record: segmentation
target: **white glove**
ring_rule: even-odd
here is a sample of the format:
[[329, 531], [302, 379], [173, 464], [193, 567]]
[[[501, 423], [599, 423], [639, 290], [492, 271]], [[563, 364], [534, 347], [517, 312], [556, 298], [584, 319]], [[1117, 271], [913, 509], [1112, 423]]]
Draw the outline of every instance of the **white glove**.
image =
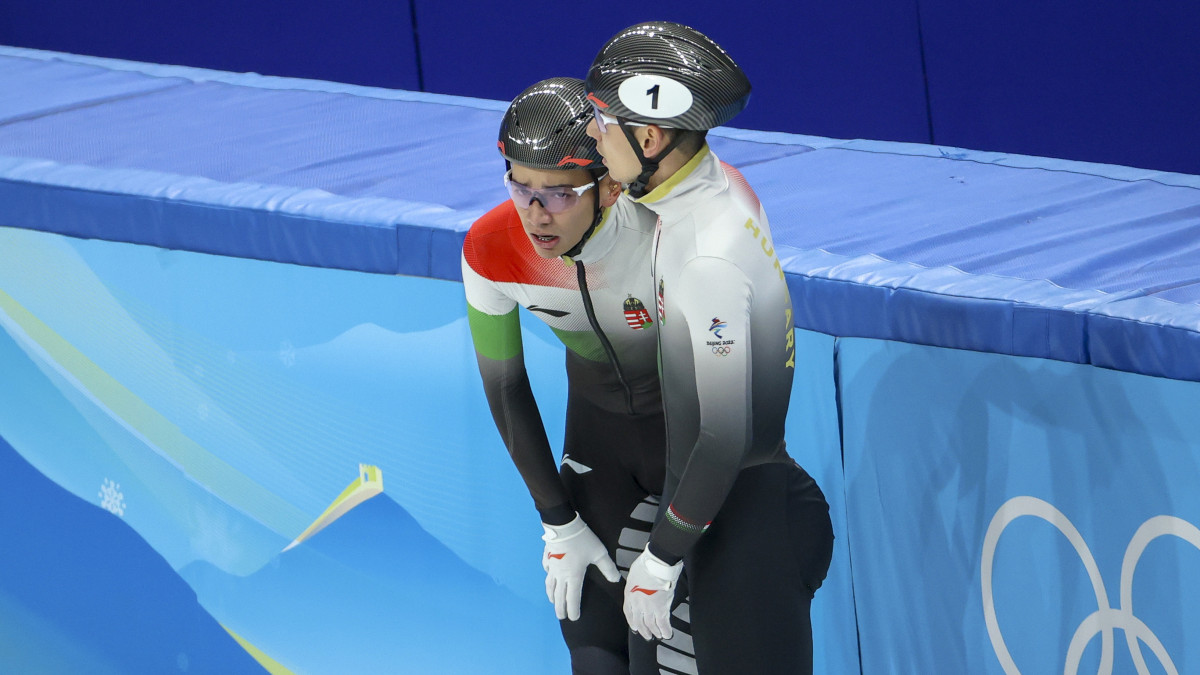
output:
[[545, 547], [542, 561], [542, 565], [547, 574], [546, 581], [547, 598], [554, 604], [557, 618], [574, 621], [579, 618], [583, 580], [589, 565], [595, 565], [609, 582], [616, 582], [621, 579], [619, 570], [598, 538], [578, 514], [573, 521], [565, 525], [556, 526], [543, 523]]
[[652, 638], [669, 639], [674, 635], [670, 622], [670, 612], [677, 580], [682, 572], [682, 561], [669, 565], [651, 553], [648, 548], [637, 557], [630, 567], [626, 582], [623, 610], [628, 623], [632, 630], [648, 641]]

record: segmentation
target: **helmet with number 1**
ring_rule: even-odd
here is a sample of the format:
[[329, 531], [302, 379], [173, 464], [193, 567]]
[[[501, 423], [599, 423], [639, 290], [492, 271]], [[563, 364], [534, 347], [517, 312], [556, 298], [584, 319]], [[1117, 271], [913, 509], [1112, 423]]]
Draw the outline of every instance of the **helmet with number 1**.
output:
[[638, 24], [623, 30], [608, 41], [593, 61], [585, 82], [589, 98], [604, 114], [637, 122], [688, 130], [705, 130], [725, 124], [745, 108], [751, 91], [750, 83], [744, 72], [720, 46], [699, 31], [673, 22], [655, 21]]
[[506, 112], [500, 128], [498, 146], [501, 153], [508, 161], [532, 168], [553, 170], [576, 169], [603, 170], [595, 141], [587, 135], [586, 128], [593, 114], [591, 105], [587, 99], [583, 81], [575, 78], [557, 77], [540, 81], [525, 90], [513, 100]]

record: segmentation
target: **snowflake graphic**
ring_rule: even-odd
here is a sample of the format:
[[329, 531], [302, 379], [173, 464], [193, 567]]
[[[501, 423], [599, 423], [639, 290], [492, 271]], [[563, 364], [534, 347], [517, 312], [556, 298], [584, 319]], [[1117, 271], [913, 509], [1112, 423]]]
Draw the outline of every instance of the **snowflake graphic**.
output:
[[281, 345], [279, 353], [279, 356], [282, 362], [286, 367], [290, 368], [294, 366], [296, 361], [296, 350], [290, 341], [284, 341]]
[[118, 516], [123, 516], [125, 508], [124, 496], [120, 490], [120, 485], [109, 479], [105, 478], [99, 492], [99, 496], [101, 500], [101, 507]]

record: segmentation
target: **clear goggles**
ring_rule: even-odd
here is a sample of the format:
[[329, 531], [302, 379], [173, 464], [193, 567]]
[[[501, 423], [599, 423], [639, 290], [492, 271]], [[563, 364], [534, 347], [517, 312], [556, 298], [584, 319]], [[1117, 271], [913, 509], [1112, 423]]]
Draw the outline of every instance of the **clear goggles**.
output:
[[513, 180], [511, 169], [504, 176], [504, 183], [514, 204], [519, 208], [524, 209], [528, 208], [537, 200], [548, 213], [560, 213], [568, 210], [575, 206], [586, 191], [598, 185], [595, 180], [578, 187], [563, 186], [535, 189]]
[[[599, 106], [592, 102], [593, 111], [595, 120], [600, 133], [607, 134], [607, 125], [615, 125], [623, 123], [625, 126], [636, 127], [644, 127], [650, 125], [643, 123], [635, 122], [627, 119], [623, 120], [617, 118], [606, 114], [602, 112]], [[660, 128], [667, 129], [672, 127], [662, 125], [658, 125]]]

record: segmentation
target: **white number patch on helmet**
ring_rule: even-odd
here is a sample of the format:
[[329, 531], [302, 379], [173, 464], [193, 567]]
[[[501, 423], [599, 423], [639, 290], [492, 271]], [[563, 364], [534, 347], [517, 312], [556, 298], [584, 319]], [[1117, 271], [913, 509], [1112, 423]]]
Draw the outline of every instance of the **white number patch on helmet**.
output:
[[640, 74], [627, 79], [619, 86], [618, 95], [622, 104], [636, 114], [654, 118], [670, 118], [684, 113], [689, 110], [693, 102], [692, 92], [684, 85], [664, 76], [648, 74]]

